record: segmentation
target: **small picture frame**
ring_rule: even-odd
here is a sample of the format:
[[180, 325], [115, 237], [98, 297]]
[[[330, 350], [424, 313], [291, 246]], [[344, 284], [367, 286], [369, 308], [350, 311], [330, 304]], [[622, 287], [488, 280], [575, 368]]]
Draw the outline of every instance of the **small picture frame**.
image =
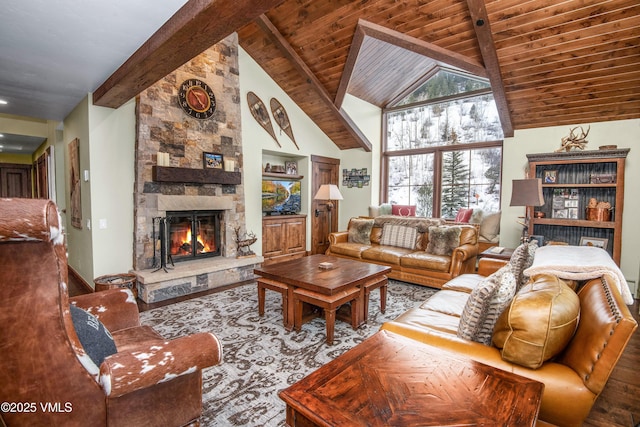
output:
[[295, 161], [286, 161], [285, 164], [286, 175], [296, 175], [298, 174], [297, 169], [297, 162]]
[[601, 248], [606, 250], [607, 248], [608, 243], [608, 239], [604, 238], [600, 238], [581, 236], [579, 245], [582, 246], [589, 246]]
[[557, 183], [557, 170], [545, 170], [544, 172], [543, 179], [543, 183], [548, 184], [553, 184]]
[[208, 169], [212, 168], [215, 169], [223, 169], [223, 155], [218, 153], [203, 152], [203, 168]]

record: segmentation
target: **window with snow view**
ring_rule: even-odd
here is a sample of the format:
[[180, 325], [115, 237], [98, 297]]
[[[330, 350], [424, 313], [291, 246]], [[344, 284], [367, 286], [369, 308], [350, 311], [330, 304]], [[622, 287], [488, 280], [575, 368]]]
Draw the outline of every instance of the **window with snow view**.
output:
[[387, 200], [390, 204], [417, 205], [416, 216], [454, 218], [459, 208], [481, 208], [486, 211], [498, 211], [500, 201], [500, 178], [503, 134], [496, 105], [488, 82], [483, 79], [442, 69], [395, 106], [385, 109], [386, 129], [383, 153]]

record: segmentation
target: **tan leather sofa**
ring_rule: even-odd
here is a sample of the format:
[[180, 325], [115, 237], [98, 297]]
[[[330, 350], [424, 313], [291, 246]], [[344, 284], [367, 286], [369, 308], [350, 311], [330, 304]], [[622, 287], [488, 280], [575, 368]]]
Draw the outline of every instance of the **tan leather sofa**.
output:
[[[503, 359], [500, 349], [492, 345], [486, 345], [457, 337], [458, 324], [469, 293], [484, 277], [503, 264], [497, 260], [481, 259], [479, 265], [479, 274], [467, 274], [457, 277], [443, 286], [441, 291], [419, 306], [409, 310], [393, 321], [383, 324], [382, 329], [394, 332], [416, 340], [467, 356], [479, 362], [542, 382], [545, 386], [542, 399], [538, 425], [580, 426], [588, 415], [595, 401], [602, 390], [637, 325], [616, 287], [605, 276], [579, 284], [578, 291], [580, 310], [577, 330], [562, 352], [535, 370]], [[540, 281], [549, 280], [550, 275], [542, 275], [534, 279]]]
[[[141, 325], [136, 302], [130, 289], [103, 291], [69, 299], [67, 287], [68, 272], [64, 237], [55, 205], [51, 201], [24, 199], [0, 199], [0, 255], [3, 265], [0, 269], [0, 402], [10, 402], [0, 413], [0, 426], [172, 426], [197, 425], [202, 411], [202, 369], [221, 362], [222, 348], [217, 338], [210, 333], [199, 333], [170, 340], [164, 339], [150, 327]], [[101, 344], [115, 342], [115, 351], [97, 363], [92, 355], [92, 345], [76, 327], [85, 324], [96, 339], [99, 326], [104, 325], [111, 334], [101, 332]], [[83, 323], [78, 322], [73, 313], [88, 312]]]
[[[330, 246], [325, 254], [335, 256], [389, 266], [393, 268], [387, 277], [407, 282], [439, 288], [445, 283], [458, 275], [475, 271], [478, 249], [478, 234], [477, 227], [470, 225], [461, 225], [459, 245], [453, 249], [451, 255], [437, 255], [426, 251], [429, 245], [429, 233], [428, 228], [432, 226], [445, 225], [444, 220], [428, 218], [412, 217], [379, 216], [374, 218], [369, 241], [364, 243], [358, 243], [350, 242], [349, 236], [350, 230], [357, 219], [353, 218], [349, 223], [347, 231], [332, 233], [329, 237]], [[381, 244], [384, 224], [401, 225], [417, 228], [417, 238], [415, 248], [400, 247]]]

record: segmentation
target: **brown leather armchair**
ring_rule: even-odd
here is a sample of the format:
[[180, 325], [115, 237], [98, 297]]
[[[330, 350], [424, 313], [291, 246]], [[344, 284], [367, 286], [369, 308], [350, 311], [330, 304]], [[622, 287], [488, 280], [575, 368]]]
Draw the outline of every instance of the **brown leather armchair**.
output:
[[[0, 412], [1, 420], [8, 426], [62, 425], [67, 426], [104, 426], [108, 425], [137, 426], [172, 426], [197, 425], [202, 411], [202, 369], [220, 363], [223, 348], [213, 334], [200, 333], [167, 341], [149, 327], [140, 325], [136, 301], [129, 289], [105, 291], [73, 298], [68, 298], [66, 249], [56, 206], [52, 201], [23, 199], [0, 199], [0, 258], [3, 264], [0, 270], [0, 402], [4, 402]], [[70, 311], [70, 303], [92, 314], [109, 330], [115, 342], [116, 353], [106, 357], [99, 367], [93, 363], [79, 340]]]

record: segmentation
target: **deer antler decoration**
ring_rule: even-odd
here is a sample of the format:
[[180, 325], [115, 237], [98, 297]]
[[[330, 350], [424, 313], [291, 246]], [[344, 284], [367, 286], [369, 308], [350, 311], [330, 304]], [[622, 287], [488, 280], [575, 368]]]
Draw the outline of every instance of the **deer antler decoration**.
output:
[[561, 139], [561, 147], [554, 152], [561, 152], [565, 151], [567, 152], [575, 148], [583, 150], [586, 146], [588, 142], [586, 138], [590, 130], [590, 125], [585, 133], [581, 125], [580, 127], [579, 127], [581, 131], [579, 136], [575, 134], [578, 127], [571, 128], [569, 135]]

